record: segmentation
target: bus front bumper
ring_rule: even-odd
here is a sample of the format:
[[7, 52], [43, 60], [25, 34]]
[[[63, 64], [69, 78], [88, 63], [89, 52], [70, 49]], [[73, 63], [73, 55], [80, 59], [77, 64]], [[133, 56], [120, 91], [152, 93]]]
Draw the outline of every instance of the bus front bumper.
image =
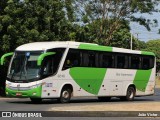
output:
[[18, 90], [13, 90], [9, 88], [6, 87], [6, 96], [10, 97], [21, 98], [41, 98], [41, 96], [42, 86], [39, 86], [39, 87], [28, 90], [20, 90], [22, 91]]

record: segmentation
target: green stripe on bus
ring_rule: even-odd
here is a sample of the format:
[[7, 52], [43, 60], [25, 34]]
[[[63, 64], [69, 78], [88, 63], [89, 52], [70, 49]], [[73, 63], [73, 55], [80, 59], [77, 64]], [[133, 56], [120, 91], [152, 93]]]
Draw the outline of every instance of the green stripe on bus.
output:
[[42, 63], [43, 59], [47, 56], [53, 55], [57, 53], [54, 52], [47, 52], [42, 54], [38, 57], [37, 64], [39, 67]]
[[153, 52], [141, 51], [141, 54], [144, 55], [150, 55], [155, 56], [155, 54]]
[[136, 87], [139, 91], [141, 91], [145, 92], [146, 88], [150, 78], [152, 70], [137, 70], [135, 77], [133, 82]]
[[79, 67], [75, 68], [71, 68], [70, 70], [70, 74], [71, 76], [80, 87], [86, 91], [92, 94], [97, 95], [98, 95], [98, 93], [99, 91], [104, 78], [107, 70], [106, 68], [82, 68]]
[[[34, 98], [41, 98], [42, 92], [42, 86], [39, 86], [39, 87], [28, 90], [21, 91], [9, 89], [10, 88], [6, 88], [6, 95], [8, 96], [22, 98], [29, 98], [27, 97]], [[20, 93], [23, 95], [19, 96], [16, 96], [16, 93]], [[36, 93], [36, 95], [33, 95], [33, 93]]]
[[4, 65], [5, 61], [5, 58], [9, 56], [11, 56], [15, 53], [11, 52], [9, 53], [7, 53], [3, 55], [0, 59], [0, 65]]
[[107, 51], [112, 52], [113, 47], [105, 46], [96, 45], [88, 44], [80, 44], [79, 47], [79, 49], [92, 50], [103, 51]]

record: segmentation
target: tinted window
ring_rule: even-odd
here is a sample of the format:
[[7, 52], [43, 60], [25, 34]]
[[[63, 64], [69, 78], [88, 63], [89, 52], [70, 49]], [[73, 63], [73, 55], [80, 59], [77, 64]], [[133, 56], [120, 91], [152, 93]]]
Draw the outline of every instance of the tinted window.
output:
[[107, 68], [113, 68], [114, 66], [114, 56], [112, 54], [108, 53], [102, 53], [104, 54], [100, 54], [100, 61], [99, 59], [100, 64], [99, 62], [100, 66], [98, 67]]
[[131, 59], [130, 64], [130, 68], [133, 69], [141, 69], [141, 57], [137, 55], [132, 55], [130, 61]]
[[142, 58], [143, 60], [142, 65], [142, 69], [150, 69], [154, 67], [154, 58], [150, 56], [143, 56]]
[[96, 67], [95, 58], [95, 52], [91, 51], [82, 51], [82, 65], [80, 66], [87, 67]]
[[52, 56], [49, 56], [45, 57], [45, 58], [42, 65], [42, 71], [43, 77], [45, 77], [51, 75], [56, 71], [54, 65], [54, 57]]
[[81, 56], [82, 56], [79, 50], [70, 49], [67, 55], [65, 62], [63, 66], [63, 69], [65, 69], [73, 67], [77, 67], [81, 66]]
[[65, 50], [65, 48], [55, 48], [53, 49], [47, 50], [47, 52], [55, 52], [56, 54], [55, 55], [46, 57], [43, 64], [43, 69], [42, 70], [44, 75], [46, 75], [46, 76], [54, 74], [56, 72], [57, 72], [61, 59]]
[[150, 69], [154, 67], [154, 57], [152, 56], [137, 55], [133, 54], [125, 53], [121, 53], [107, 52], [99, 51], [83, 50], [73, 49], [69, 49], [69, 51], [64, 64], [63, 69], [65, 69], [73, 67], [89, 67], [106, 68], [113, 68], [130, 69]]
[[127, 68], [126, 63], [127, 65], [128, 60], [126, 60], [126, 57], [128, 56], [122, 55], [117, 55], [117, 57], [116, 64], [117, 62], [116, 67], [119, 68]]
[[93, 51], [84, 50], [70, 49], [69, 49], [65, 62], [63, 66], [63, 70], [68, 68], [75, 67], [98, 67], [99, 64], [98, 59], [98, 54], [97, 54]]

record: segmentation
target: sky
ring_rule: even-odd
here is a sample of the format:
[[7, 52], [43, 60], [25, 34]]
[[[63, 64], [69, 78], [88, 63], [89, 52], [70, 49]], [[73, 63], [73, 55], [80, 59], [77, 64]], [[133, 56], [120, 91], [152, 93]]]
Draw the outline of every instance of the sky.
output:
[[157, 19], [158, 21], [158, 26], [156, 27], [151, 27], [151, 31], [148, 31], [144, 26], [140, 25], [139, 24], [135, 22], [131, 22], [130, 24], [131, 30], [132, 35], [137, 38], [137, 36], [139, 40], [147, 42], [147, 41], [156, 39], [160, 39], [160, 34], [158, 34], [160, 27], [160, 13], [158, 13], [154, 12], [152, 15], [148, 14], [137, 14], [137, 16], [143, 16], [147, 18], [148, 19], [152, 19], [150, 20]]

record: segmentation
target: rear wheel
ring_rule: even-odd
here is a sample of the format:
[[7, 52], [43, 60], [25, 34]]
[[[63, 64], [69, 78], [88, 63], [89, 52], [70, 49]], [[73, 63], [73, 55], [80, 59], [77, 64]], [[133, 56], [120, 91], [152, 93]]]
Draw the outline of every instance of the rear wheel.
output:
[[111, 97], [98, 97], [98, 100], [103, 102], [110, 101]]
[[130, 86], [131, 87], [128, 87], [127, 91], [126, 96], [121, 97], [119, 98], [123, 101], [125, 100], [129, 101], [133, 101], [135, 96], [135, 94], [136, 92], [134, 87]]
[[70, 101], [72, 92], [70, 88], [63, 88], [61, 92], [60, 99], [58, 100], [62, 103], [69, 103]]
[[133, 101], [135, 96], [135, 88], [134, 87], [130, 87], [127, 89], [126, 100], [129, 101]]
[[31, 103], [41, 103], [42, 101], [42, 99], [40, 98], [31, 98], [29, 99], [33, 102]]

